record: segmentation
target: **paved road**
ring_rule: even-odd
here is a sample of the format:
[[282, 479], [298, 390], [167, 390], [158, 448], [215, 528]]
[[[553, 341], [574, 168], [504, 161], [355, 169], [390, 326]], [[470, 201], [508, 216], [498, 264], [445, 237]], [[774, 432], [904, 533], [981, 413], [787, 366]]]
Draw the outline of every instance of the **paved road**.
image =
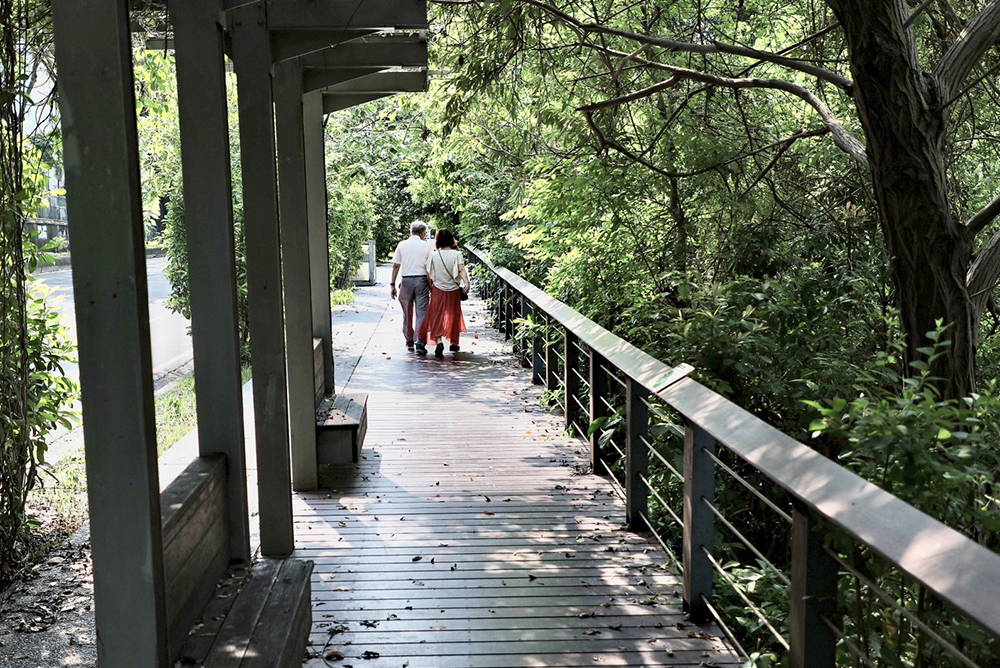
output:
[[[171, 286], [164, 274], [165, 258], [148, 258], [147, 263], [151, 344], [154, 379], [161, 377], [192, 360], [192, 350], [188, 320], [173, 312], [167, 307]], [[72, 289], [72, 273], [68, 268], [38, 274], [36, 278], [53, 289], [52, 296], [72, 339], [76, 340], [75, 306]], [[78, 367], [74, 363], [66, 368], [67, 376], [78, 380]]]

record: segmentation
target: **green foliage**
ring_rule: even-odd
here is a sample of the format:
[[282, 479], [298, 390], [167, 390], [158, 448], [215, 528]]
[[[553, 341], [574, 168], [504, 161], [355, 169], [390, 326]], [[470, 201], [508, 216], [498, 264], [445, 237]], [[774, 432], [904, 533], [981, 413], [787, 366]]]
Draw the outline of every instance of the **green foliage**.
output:
[[337, 289], [343, 289], [352, 285], [352, 277], [359, 266], [364, 256], [362, 245], [371, 238], [371, 227], [374, 214], [373, 194], [369, 185], [361, 181], [350, 181], [329, 189], [328, 208], [328, 236], [331, 285]]
[[0, 0], [0, 584], [31, 556], [31, 533], [36, 524], [26, 505], [28, 495], [38, 484], [40, 468], [44, 466], [49, 436], [58, 426], [71, 427], [74, 417], [69, 408], [77, 391], [73, 382], [66, 378], [62, 368], [72, 351], [57, 313], [47, 301], [48, 292], [30, 281], [29, 274], [51, 257], [37, 249], [33, 241], [37, 234], [25, 234], [25, 217], [41, 207], [46, 166], [40, 147], [49, 143], [49, 126], [38, 126], [34, 140], [26, 136], [25, 120], [30, 111], [45, 119], [51, 100], [34, 101], [27, 93], [44, 73], [48, 62], [49, 25], [43, 4], [18, 0]]

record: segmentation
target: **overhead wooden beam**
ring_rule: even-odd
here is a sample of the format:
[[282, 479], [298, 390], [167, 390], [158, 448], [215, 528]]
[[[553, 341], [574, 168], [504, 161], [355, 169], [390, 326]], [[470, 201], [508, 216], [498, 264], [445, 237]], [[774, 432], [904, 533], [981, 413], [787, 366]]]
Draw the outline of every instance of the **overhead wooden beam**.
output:
[[277, 62], [310, 54], [333, 47], [377, 33], [376, 29], [365, 28], [355, 29], [338, 28], [333, 30], [323, 30], [319, 31], [305, 30], [280, 31], [272, 33], [272, 58]]
[[306, 93], [320, 91], [351, 82], [376, 74], [388, 68], [387, 66], [377, 67], [341, 68], [333, 69], [311, 69], [303, 71], [301, 79], [302, 90]]
[[274, 88], [280, 196], [280, 221], [285, 303], [289, 416], [293, 488], [297, 491], [313, 490], [318, 486], [316, 444], [316, 402], [315, 398], [310, 258], [304, 137], [303, 86], [302, 66], [297, 60], [277, 63], [274, 68]]
[[427, 66], [428, 58], [428, 49], [426, 40], [412, 34], [373, 36], [339, 44], [307, 55], [302, 58], [302, 64], [308, 69], [371, 67], [412, 67]]
[[324, 115], [338, 111], [393, 95], [394, 93], [352, 94], [342, 93], [340, 94], [322, 94], [322, 108]]
[[426, 0], [281, 0], [268, 6], [268, 26], [272, 31], [303, 29], [307, 30], [384, 28], [403, 29], [426, 29], [428, 25]]
[[73, 276], [76, 316], [93, 563], [98, 662], [102, 668], [164, 668], [169, 665], [166, 625], [165, 591], [148, 308], [148, 298], [128, 5], [120, 0], [54, 0], [52, 5], [69, 214], [72, 218]]
[[392, 71], [380, 72], [357, 78], [322, 89], [325, 95], [365, 93], [380, 93], [389, 94], [407, 92], [424, 92], [427, 87], [427, 70], [419, 71]]
[[249, 295], [249, 316], [260, 517], [261, 551], [266, 556], [287, 556], [294, 549], [289, 452], [289, 426], [285, 367], [284, 312], [278, 219], [275, 131], [272, 104], [270, 43], [264, 2], [259, 1], [233, 10], [232, 40], [238, 92], [245, 231], [247, 238], [247, 276]]
[[229, 550], [231, 560], [249, 563], [250, 555], [239, 336], [227, 101], [222, 33], [217, 21], [221, 0], [172, 0], [169, 7], [175, 36], [183, 172], [185, 225], [187, 232], [188, 265], [191, 299], [191, 329], [194, 353], [200, 455], [225, 453], [228, 468]]

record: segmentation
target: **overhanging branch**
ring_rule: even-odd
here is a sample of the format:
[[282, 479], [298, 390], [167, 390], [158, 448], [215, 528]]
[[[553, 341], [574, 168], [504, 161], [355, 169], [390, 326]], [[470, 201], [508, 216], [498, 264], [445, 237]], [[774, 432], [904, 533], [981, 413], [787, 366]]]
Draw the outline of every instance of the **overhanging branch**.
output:
[[972, 235], [976, 235], [988, 226], [994, 220], [1000, 215], [1000, 194], [980, 211], [971, 218], [966, 224]]
[[615, 29], [603, 25], [583, 22], [569, 14], [550, 5], [542, 0], [519, 0], [524, 4], [535, 6], [558, 18], [582, 34], [592, 33], [617, 36], [643, 44], [665, 49], [669, 51], [702, 54], [711, 54], [722, 53], [769, 62], [825, 80], [837, 86], [849, 95], [853, 93], [853, 82], [837, 73], [804, 61], [750, 48], [713, 41], [707, 44], [696, 44], [661, 38]]
[[1000, 39], [1000, 0], [991, 0], [981, 13], [968, 23], [956, 41], [943, 56], [934, 70], [934, 74], [942, 84], [946, 98], [952, 98], [961, 88], [962, 82], [979, 61], [984, 53]]

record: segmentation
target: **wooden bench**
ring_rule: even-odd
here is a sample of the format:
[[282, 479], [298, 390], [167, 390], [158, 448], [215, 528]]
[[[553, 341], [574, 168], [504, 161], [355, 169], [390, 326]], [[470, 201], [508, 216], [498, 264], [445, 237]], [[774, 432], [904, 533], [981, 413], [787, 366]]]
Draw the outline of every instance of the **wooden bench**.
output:
[[358, 462], [367, 429], [367, 394], [340, 394], [325, 396], [317, 410], [317, 460], [320, 484], [324, 486], [324, 473], [345, 463]]
[[311, 561], [287, 560], [266, 560], [250, 567], [230, 564], [228, 499], [226, 459], [222, 454], [196, 458], [161, 494], [168, 649], [172, 665], [224, 668], [292, 667], [301, 665], [311, 624], [310, 580], [313, 566]]

